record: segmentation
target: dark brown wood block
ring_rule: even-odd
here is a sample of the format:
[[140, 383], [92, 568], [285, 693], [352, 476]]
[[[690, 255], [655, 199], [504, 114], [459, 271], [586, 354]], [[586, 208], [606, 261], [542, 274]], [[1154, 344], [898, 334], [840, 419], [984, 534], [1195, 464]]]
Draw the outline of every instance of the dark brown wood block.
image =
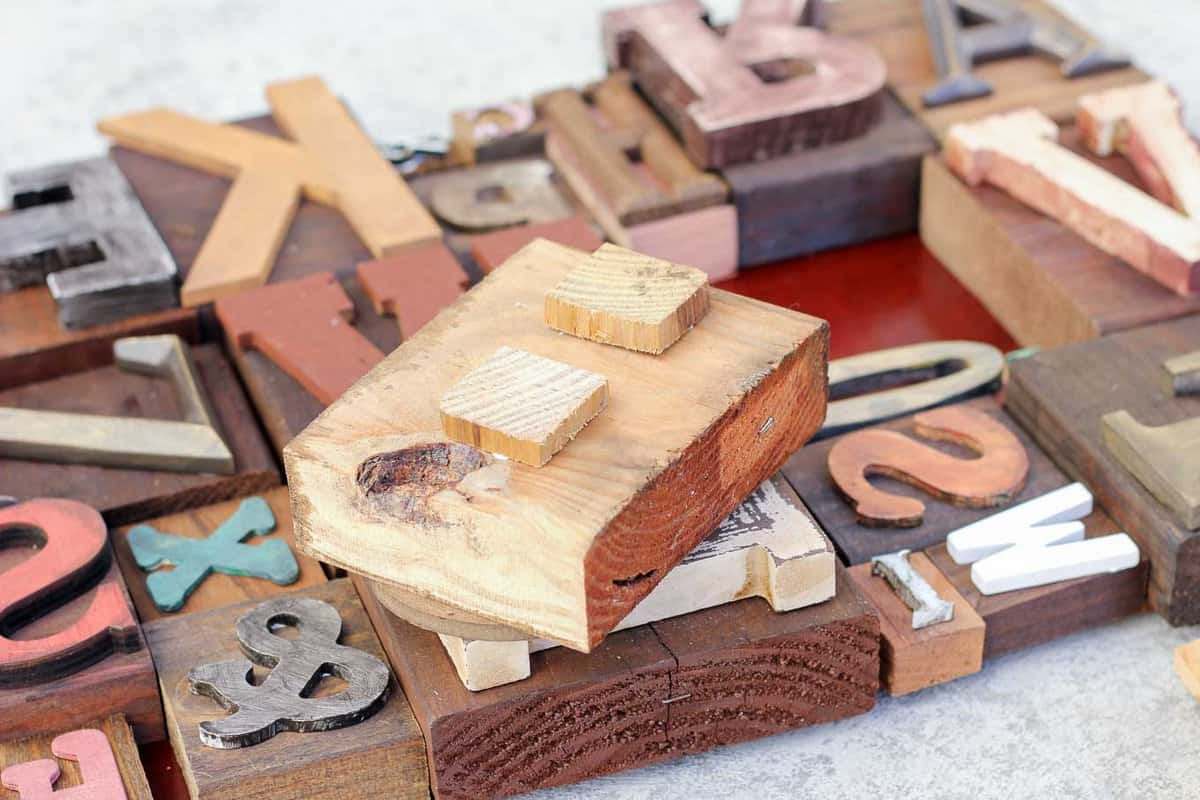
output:
[[[47, 759], [54, 761], [62, 773], [53, 785], [56, 794], [82, 785], [94, 792], [114, 789], [117, 781], [127, 800], [152, 800], [152, 796], [133, 736], [128, 723], [121, 714], [84, 722], [76, 728], [68, 727], [33, 737], [0, 745], [0, 772], [15, 765]], [[111, 749], [117, 772], [114, 776], [95, 762], [87, 763], [81, 771], [81, 762], [57, 757], [51, 748], [56, 737], [83, 728], [98, 730], [103, 734]], [[0, 785], [0, 797], [4, 800], [32, 800], [31, 796], [21, 795]], [[116, 797], [110, 794], [94, 794], [89, 797], [103, 798]], [[92, 779], [86, 784], [83, 778], [84, 769]]]
[[1168, 396], [1161, 380], [1163, 360], [1195, 350], [1200, 342], [1200, 316], [1193, 316], [1043, 353], [1014, 363], [1006, 400], [1008, 411], [1028, 429], [1066, 471], [1084, 481], [1115, 520], [1134, 539], [1151, 563], [1150, 602], [1173, 625], [1200, 623], [1200, 533], [1188, 529], [1114, 458], [1103, 442], [1101, 416], [1124, 409], [1143, 424], [1157, 426], [1200, 416], [1200, 395]]
[[[1099, 574], [1046, 585], [991, 595], [983, 595], [977, 591], [970, 577], [971, 565], [957, 565], [950, 556], [944, 542], [927, 549], [926, 555], [983, 619], [986, 625], [983, 658], [992, 658], [1131, 615], [1144, 609], [1150, 565], [1143, 551], [1143, 559], [1137, 567], [1116, 572]], [[1090, 538], [1110, 534], [1121, 530], [1104, 511], [1098, 510], [1085, 519], [1086, 535]]]
[[[985, 185], [969, 187], [951, 172], [939, 155], [925, 159], [922, 184], [921, 237], [926, 246], [1004, 325], [1021, 345], [1049, 348], [1092, 339], [1115, 332], [1200, 312], [1200, 296], [1183, 297], [1118, 259], [1102, 251], [1060, 223], [1037, 212], [1000, 189]], [[1134, 186], [1145, 189], [1129, 161], [1120, 154], [1105, 158], [1095, 157], [1084, 149], [1079, 131], [1073, 125], [1062, 127], [1060, 143]]]
[[[388, 797], [427, 800], [429, 788], [424, 741], [403, 693], [394, 683], [384, 707], [357, 725], [328, 731], [302, 733], [285, 731], [257, 745], [227, 751], [201, 745], [198, 723], [228, 716], [214, 700], [191, 693], [186, 675], [193, 667], [242, 657], [235, 630], [236, 620], [259, 604], [259, 599], [236, 605], [157, 621], [146, 626], [146, 637], [157, 665], [170, 737], [192, 799], [283, 800], [322, 796], [332, 791], [347, 800]], [[385, 658], [379, 641], [349, 581], [338, 580], [283, 595], [317, 599], [333, 605], [343, 617], [340, 643]]]
[[[213, 344], [192, 348], [191, 354], [202, 387], [214, 412], [214, 423], [235, 458], [235, 475], [221, 475], [106, 468], [97, 466], [0, 459], [5, 493], [21, 498], [51, 496], [79, 500], [100, 510], [109, 526], [130, 523], [265, 490], [280, 484], [279, 472], [258, 427], [254, 414], [219, 346]], [[0, 392], [0, 406], [129, 417], [182, 419], [179, 400], [168, 381], [127, 373], [110, 365], [40, 382], [23, 385]]]
[[[115, 652], [70, 675], [31, 686], [0, 689], [0, 742], [48, 733], [63, 732], [115, 713], [125, 714], [140, 741], [160, 740], [164, 734], [162, 713], [152, 659], [143, 637], [140, 648], [132, 652]], [[36, 618], [13, 632], [14, 638], [22, 640], [40, 639], [59, 633], [80, 620], [91, 606], [100, 585], [116, 581], [125, 593], [125, 584], [114, 560], [102, 578], [85, 591], [68, 599], [57, 608]], [[28, 556], [27, 547], [2, 547], [0, 551], [0, 576]]]
[[921, 159], [936, 148], [936, 143], [921, 123], [904, 108], [889, 91], [884, 93], [880, 121], [858, 138], [778, 158], [725, 168], [721, 173], [731, 189], [738, 216], [738, 262], [741, 267], [753, 266], [915, 230], [918, 218]]
[[[872, 557], [902, 549], [919, 550], [939, 544], [951, 531], [1001, 510], [961, 508], [938, 500], [916, 488], [889, 478], [872, 477], [871, 482], [886, 491], [922, 500], [925, 504], [924, 522], [915, 528], [879, 528], [860, 525], [852, 508], [838, 492], [830, 477], [827, 462], [829, 451], [843, 437], [832, 437], [808, 445], [797, 451], [783, 468], [784, 474], [828, 534], [845, 563], [852, 565], [869, 561]], [[1013, 432], [1026, 448], [1029, 462], [1028, 476], [1023, 490], [1013, 499], [1013, 504], [1020, 503], [1067, 484], [1070, 480], [1033, 441], [1005, 412], [993, 397], [984, 397], [967, 401], [963, 406], [983, 411]], [[911, 415], [868, 428], [899, 431], [912, 437], [913, 419]], [[973, 457], [969, 450], [945, 443], [916, 438], [919, 442], [964, 459]], [[970, 469], [969, 462], [964, 462], [964, 469]]]
[[356, 583], [426, 737], [432, 790], [440, 800], [493, 798], [625, 770], [723, 745], [863, 713], [874, 706], [879, 674], [878, 619], [839, 566], [837, 597], [816, 606], [778, 615], [756, 598], [612, 634], [589, 655], [559, 647], [533, 654], [531, 678], [474, 694], [463, 687], [436, 635], [412, 626], [382, 608], [364, 582]]
[[[268, 503], [276, 522], [275, 530], [267, 536], [246, 538], [243, 543], [253, 546], [265, 539], [279, 539], [287, 543], [300, 567], [299, 576], [294, 584], [280, 586], [266, 579], [214, 572], [206, 577], [187, 599], [185, 605], [177, 612], [162, 612], [154, 604], [145, 584], [148, 573], [138, 567], [127, 538], [132, 526], [124, 526], [111, 531], [113, 549], [139, 618], [143, 623], [162, 618], [200, 612], [257, 599], [262, 600], [302, 588], [327, 582], [321, 564], [297, 551], [295, 546], [288, 491], [284, 485], [262, 493], [261, 497]], [[195, 539], [208, 537], [236, 512], [244, 497], [140, 522], [161, 533]]]
[[175, 334], [192, 343], [197, 341], [199, 332], [195, 312], [189, 309], [175, 309], [129, 318], [118, 322], [82, 329], [66, 329], [60, 325], [54, 301], [45, 285], [0, 293], [0, 390], [113, 363], [112, 344], [115, 339], [133, 335]]

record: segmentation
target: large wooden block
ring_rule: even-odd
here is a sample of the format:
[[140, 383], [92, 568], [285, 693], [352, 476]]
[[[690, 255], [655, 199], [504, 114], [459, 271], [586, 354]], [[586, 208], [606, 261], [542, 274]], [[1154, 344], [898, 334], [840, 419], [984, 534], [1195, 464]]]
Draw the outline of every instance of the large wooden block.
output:
[[0, 797], [4, 800], [33, 800], [37, 798], [49, 798], [63, 791], [67, 796], [95, 798], [105, 800], [153, 800], [132, 732], [124, 716], [119, 714], [88, 721], [76, 730], [68, 728], [0, 745]]
[[[908, 484], [883, 476], [874, 476], [871, 483], [890, 494], [919, 499], [925, 504], [923, 522], [915, 527], [871, 527], [860, 523], [851, 505], [840, 495], [831, 478], [827, 464], [829, 453], [838, 442], [852, 434], [843, 434], [812, 443], [799, 450], [784, 466], [783, 472], [830, 537], [846, 563], [853, 565], [869, 561], [872, 557], [902, 549], [917, 551], [940, 543], [949, 532], [995, 512], [998, 508], [967, 508], [944, 502]], [[1024, 447], [1029, 465], [1024, 487], [1006, 505], [1023, 502], [1069, 483], [1069, 479], [1015, 422], [1005, 412], [993, 397], [981, 397], [949, 408], [961, 407], [981, 411], [1016, 436]], [[965, 448], [913, 436], [913, 414], [863, 429], [897, 431], [941, 452], [963, 458], [963, 473], [973, 470]]]
[[[595, 645], [653, 586], [821, 424], [825, 401], [826, 326], [821, 320], [715, 290], [710, 291], [711, 310], [686, 336], [659, 357], [558, 334], [543, 322], [543, 295], [589, 255], [542, 240], [530, 244], [385, 360], [284, 449], [299, 544], [311, 555], [442, 604], [585, 650]], [[465, 445], [451, 445], [441, 433], [438, 405], [446, 389], [503, 344], [606, 376], [612, 396], [608, 408], [548, 465], [539, 469], [503, 461]], [[555, 530], [550, 540], [538, 531]]]
[[165, 616], [195, 613], [257, 599], [265, 599], [297, 589], [326, 582], [326, 577], [320, 564], [296, 550], [287, 488], [281, 486], [264, 492], [261, 496], [269, 508], [276, 524], [270, 534], [246, 539], [245, 545], [256, 548], [262, 540], [275, 540], [285, 543], [294, 556], [299, 568], [296, 581], [281, 586], [265, 578], [238, 574], [235, 568], [229, 571], [215, 570], [201, 579], [197, 586], [186, 598], [184, 605], [176, 612], [164, 611], [157, 607], [147, 585], [147, 578], [153, 571], [140, 568], [130, 544], [129, 534], [136, 527], [148, 526], [158, 533], [197, 541], [209, 537], [236, 513], [245, 500], [237, 499], [148, 520], [136, 526], [123, 526], [112, 531], [113, 548], [139, 617], [143, 624]]
[[883, 96], [880, 120], [857, 138], [776, 158], [723, 168], [722, 175], [731, 188], [733, 202], [737, 209], [739, 267], [753, 266], [915, 230], [918, 218], [921, 158], [935, 149], [935, 142], [919, 121], [888, 92]]
[[953, 606], [953, 619], [913, 629], [913, 612], [883, 577], [875, 574], [871, 563], [858, 564], [848, 570], [847, 575], [878, 612], [881, 631], [881, 682], [892, 696], [906, 694], [979, 671], [982, 667], [985, 637], [985, 622], [923, 552], [909, 555], [912, 570], [931, 586], [940, 598]]
[[[847, 0], [829, 4], [825, 17], [828, 31], [861, 39], [877, 48], [887, 64], [888, 83], [900, 99], [939, 140], [954, 123], [1025, 107], [1035, 107], [1057, 122], [1066, 122], [1074, 116], [1076, 100], [1081, 95], [1112, 87], [1132, 84], [1148, 79], [1145, 74], [1131, 66], [1073, 78], [1064, 77], [1056, 60], [1041, 54], [1025, 53], [980, 63], [972, 70], [975, 75], [991, 84], [993, 91], [988, 96], [931, 107], [925, 106], [921, 96], [938, 83], [931, 41], [922, 11], [922, 0]], [[1074, 25], [1043, 0], [1015, 0], [1021, 9], [1054, 23]]]
[[863, 713], [874, 706], [879, 670], [878, 619], [839, 566], [836, 597], [819, 605], [779, 615], [757, 597], [616, 633], [589, 655], [558, 647], [534, 654], [530, 679], [476, 694], [463, 687], [435, 634], [414, 627], [386, 611], [361, 581], [358, 589], [408, 696], [426, 739], [432, 788], [438, 800], [484, 800], [625, 770], [708, 749]]
[[[1196, 316], [1141, 328], [1052, 351], [1014, 363], [1006, 401], [1009, 412], [1028, 428], [1064, 470], [1086, 483], [1120, 526], [1133, 538], [1151, 562], [1150, 602], [1172, 625], [1200, 623], [1200, 534], [1190, 530], [1128, 470], [1105, 444], [1101, 418], [1122, 409], [1147, 426], [1174, 423], [1200, 416], [1200, 396], [1168, 393], [1160, 380], [1164, 360], [1194, 351], [1200, 341], [1200, 317]], [[1195, 458], [1195, 452], [1180, 450], [1180, 458]]]
[[[392, 797], [425, 800], [429, 792], [423, 740], [404, 695], [393, 682], [384, 706], [366, 719], [348, 727], [316, 732], [281, 732], [261, 743], [236, 749], [218, 749], [202, 744], [198, 727], [202, 721], [220, 719], [229, 715], [214, 700], [191, 692], [187, 674], [198, 666], [242, 657], [236, 627], [237, 620], [263, 602], [257, 599], [242, 604], [156, 621], [146, 627], [146, 636], [157, 666], [170, 737], [192, 799], [231, 798], [258, 800], [314, 797], [337, 787], [338, 794], [349, 799]], [[384, 652], [349, 581], [340, 580], [291, 592], [280, 597], [320, 600], [331, 605], [342, 615], [340, 644], [384, 659]], [[336, 681], [330, 687], [326, 679], [311, 696], [328, 698], [340, 688]]]
[[146, 648], [123, 581], [108, 546], [105, 526], [95, 511], [79, 504], [60, 500], [30, 500], [0, 510], [0, 631], [0, 741], [65, 730], [117, 712], [126, 714], [143, 741], [162, 737], [162, 715], [155, 685], [153, 661]]
[[[1144, 608], [1150, 564], [1145, 553], [1138, 567], [990, 595], [981, 594], [970, 579], [971, 565], [957, 563], [950, 557], [945, 542], [929, 547], [926, 554], [954, 588], [986, 623], [983, 656], [992, 658], [1138, 613]], [[1098, 509], [1083, 520], [1087, 538], [1105, 536], [1121, 530], [1103, 510]]]
[[[191, 349], [191, 358], [203, 392], [213, 412], [213, 424], [235, 458], [233, 475], [155, 471], [0, 458], [0, 470], [4, 475], [6, 492], [18, 497], [54, 496], [79, 500], [100, 509], [109, 525], [123, 524], [261, 491], [279, 484], [279, 474], [269, 450], [258, 429], [257, 422], [233, 371], [216, 344]], [[114, 366], [105, 366], [0, 391], [1, 406], [136, 418], [181, 419], [186, 411], [169, 381], [121, 371]]]

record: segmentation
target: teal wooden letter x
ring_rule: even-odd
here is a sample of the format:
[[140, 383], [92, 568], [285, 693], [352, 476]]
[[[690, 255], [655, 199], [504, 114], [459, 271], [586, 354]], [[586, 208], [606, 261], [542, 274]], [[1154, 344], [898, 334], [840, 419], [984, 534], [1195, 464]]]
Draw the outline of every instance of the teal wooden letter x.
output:
[[[147, 525], [138, 525], [128, 532], [128, 541], [137, 564], [143, 570], [149, 572], [146, 583], [151, 599], [159, 610], [166, 612], [178, 611], [201, 582], [214, 571], [230, 575], [262, 578], [283, 586], [293, 583], [299, 578], [299, 566], [287, 542], [281, 539], [271, 539], [254, 546], [242, 543], [249, 536], [262, 536], [274, 531], [276, 522], [269, 505], [260, 496], [243, 500], [236, 512], [206, 539], [196, 539], [161, 533]], [[174, 569], [152, 572], [164, 564], [171, 564]]]

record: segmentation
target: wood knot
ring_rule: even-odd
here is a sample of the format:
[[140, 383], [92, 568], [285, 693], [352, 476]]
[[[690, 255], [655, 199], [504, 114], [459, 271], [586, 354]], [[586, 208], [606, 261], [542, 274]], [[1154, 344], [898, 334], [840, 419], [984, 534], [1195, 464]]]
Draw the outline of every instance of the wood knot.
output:
[[454, 488], [464, 477], [489, 463], [491, 459], [475, 447], [453, 442], [429, 442], [395, 451], [373, 454], [359, 465], [355, 481], [367, 496], [390, 493], [407, 495], [415, 499], [426, 497], [446, 489]]

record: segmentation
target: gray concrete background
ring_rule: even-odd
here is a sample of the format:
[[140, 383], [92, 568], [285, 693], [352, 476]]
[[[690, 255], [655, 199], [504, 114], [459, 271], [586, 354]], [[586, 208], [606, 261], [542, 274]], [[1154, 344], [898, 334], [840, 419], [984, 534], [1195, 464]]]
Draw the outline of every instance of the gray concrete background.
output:
[[[0, 171], [90, 155], [105, 149], [93, 126], [101, 116], [163, 105], [217, 120], [263, 111], [263, 85], [272, 80], [319, 72], [348, 101], [375, 137], [389, 142], [447, 130], [449, 110], [596, 78], [601, 70], [597, 12], [618, 3], [599, 0], [510, 0], [370, 1], [132, 0], [93, 2], [2, 0], [0, 10]], [[1000, 798], [1014, 797], [1143, 798], [1195, 796], [1200, 789], [1200, 709], [1172, 672], [1172, 648], [1200, 636], [1200, 629], [1172, 629], [1155, 616], [1147, 614], [989, 662], [981, 674], [897, 700], [883, 698], [869, 715], [533, 795], [540, 800], [843, 797]], [[1134, 55], [1143, 67], [1170, 80], [1186, 97], [1191, 128], [1200, 133], [1200, 4], [1195, 0], [1056, 0], [1061, 7]], [[718, 21], [733, 17], [737, 0], [709, 1]]]

